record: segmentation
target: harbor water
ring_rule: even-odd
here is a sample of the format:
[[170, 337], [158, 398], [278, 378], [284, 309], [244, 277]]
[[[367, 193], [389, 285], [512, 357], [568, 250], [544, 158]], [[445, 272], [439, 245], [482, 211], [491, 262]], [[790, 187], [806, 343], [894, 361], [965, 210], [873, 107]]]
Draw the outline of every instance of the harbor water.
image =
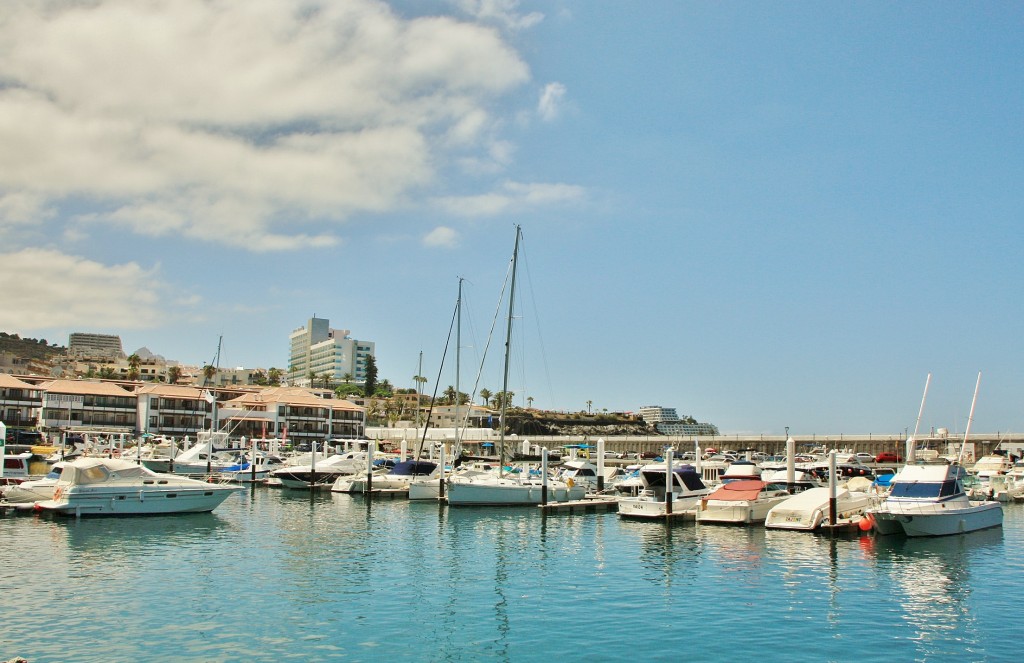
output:
[[21, 655], [33, 663], [76, 661], [459, 661], [482, 660], [517, 661], [712, 661], [758, 659], [793, 661], [1007, 661], [1019, 659], [1019, 596], [1024, 594], [1024, 506], [1005, 506], [1004, 528], [939, 539], [822, 536], [751, 528], [624, 521], [612, 513], [543, 516], [537, 508], [451, 508], [432, 503], [257, 488], [233, 495], [213, 513], [162, 517], [55, 519], [32, 514], [0, 517], [0, 661]]

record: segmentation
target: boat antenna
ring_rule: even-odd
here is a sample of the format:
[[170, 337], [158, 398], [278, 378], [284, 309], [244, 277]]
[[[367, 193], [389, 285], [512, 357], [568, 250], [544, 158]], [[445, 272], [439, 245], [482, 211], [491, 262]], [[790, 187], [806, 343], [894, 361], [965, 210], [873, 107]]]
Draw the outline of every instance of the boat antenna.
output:
[[957, 462], [958, 464], [962, 464], [962, 462], [973, 418], [981, 377], [981, 372], [979, 371], [973, 397], [965, 432], [964, 437], [964, 441], [961, 447]]

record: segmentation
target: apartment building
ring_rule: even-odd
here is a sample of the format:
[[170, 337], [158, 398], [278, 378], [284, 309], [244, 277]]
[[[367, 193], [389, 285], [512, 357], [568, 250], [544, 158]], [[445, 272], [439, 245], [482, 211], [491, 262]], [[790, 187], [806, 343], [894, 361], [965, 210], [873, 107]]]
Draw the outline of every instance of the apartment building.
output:
[[286, 437], [295, 442], [323, 442], [330, 439], [349, 439], [363, 437], [365, 432], [365, 410], [349, 401], [342, 399], [320, 397], [308, 390], [297, 387], [277, 387], [244, 394], [220, 405], [220, 419], [229, 430], [231, 436], [262, 437]]
[[[327, 374], [333, 383], [340, 383], [347, 380], [357, 384], [365, 383], [367, 357], [374, 355], [375, 343], [350, 338], [350, 330], [330, 328], [329, 319], [314, 318], [308, 320], [306, 325], [295, 330], [289, 336], [289, 361], [287, 377], [288, 385], [314, 387]], [[310, 374], [317, 376], [311, 381]]]
[[35, 428], [37, 421], [37, 413], [42, 404], [41, 393], [37, 387], [5, 373], [0, 373], [0, 419], [9, 429], [16, 428]]
[[110, 382], [86, 380], [69, 380], [59, 379], [40, 383], [37, 388], [43, 393], [39, 426], [46, 430], [71, 429], [100, 432], [115, 432], [132, 433], [136, 432], [137, 397], [135, 393]]

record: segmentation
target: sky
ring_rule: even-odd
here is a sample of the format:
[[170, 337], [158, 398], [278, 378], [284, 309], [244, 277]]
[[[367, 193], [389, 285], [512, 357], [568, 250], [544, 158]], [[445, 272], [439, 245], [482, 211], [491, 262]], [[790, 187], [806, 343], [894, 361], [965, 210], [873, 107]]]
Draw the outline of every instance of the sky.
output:
[[314, 316], [375, 345], [380, 378], [407, 388], [419, 372], [442, 389], [455, 382], [454, 341], [448, 342], [460, 279], [464, 279], [459, 370], [461, 390], [501, 390], [505, 320], [501, 298], [518, 224], [522, 229], [509, 384], [517, 403], [558, 410], [627, 411], [659, 404], [736, 434], [891, 434], [914, 430], [928, 373], [933, 374], [920, 427], [964, 432], [978, 373], [983, 373], [971, 432], [1020, 431], [1024, 426], [1024, 276], [1024, 6], [1013, 2], [893, 3], [440, 0], [432, 1], [9, 0], [0, 5], [0, 330], [66, 345], [71, 332], [119, 334], [128, 353], [141, 347], [186, 364], [212, 364], [221, 340], [220, 366], [287, 367], [288, 334]]

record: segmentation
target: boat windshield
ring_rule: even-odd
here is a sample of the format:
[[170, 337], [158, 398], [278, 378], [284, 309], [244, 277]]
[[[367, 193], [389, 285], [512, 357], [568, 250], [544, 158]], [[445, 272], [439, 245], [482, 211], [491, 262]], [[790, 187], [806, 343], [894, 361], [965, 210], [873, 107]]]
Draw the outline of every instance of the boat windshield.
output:
[[940, 482], [897, 482], [893, 484], [891, 495], [893, 497], [926, 498], [941, 498], [955, 495], [962, 492], [956, 479]]

